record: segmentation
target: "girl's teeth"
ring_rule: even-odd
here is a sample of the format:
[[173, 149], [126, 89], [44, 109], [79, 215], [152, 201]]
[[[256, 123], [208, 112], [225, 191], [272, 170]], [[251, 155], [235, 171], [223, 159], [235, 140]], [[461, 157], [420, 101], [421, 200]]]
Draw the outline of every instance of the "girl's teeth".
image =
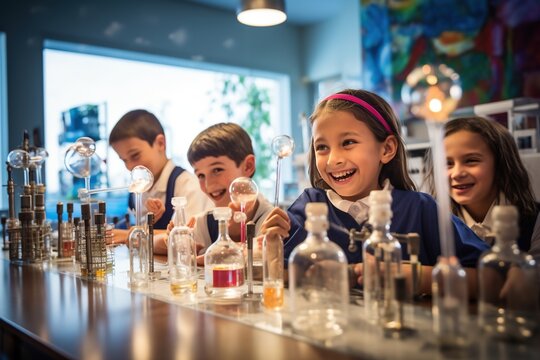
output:
[[350, 171], [346, 171], [331, 173], [331, 175], [335, 180], [340, 181], [338, 180], [343, 180], [346, 178], [351, 176], [356, 171], [352, 170], [348, 170]]

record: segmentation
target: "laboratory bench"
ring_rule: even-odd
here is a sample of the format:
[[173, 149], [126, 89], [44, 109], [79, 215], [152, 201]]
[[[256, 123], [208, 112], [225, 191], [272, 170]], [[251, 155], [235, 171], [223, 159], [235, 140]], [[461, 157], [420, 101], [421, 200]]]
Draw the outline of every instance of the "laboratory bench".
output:
[[[156, 270], [159, 275], [144, 288], [132, 291], [128, 285], [129, 258], [126, 246], [119, 246], [114, 249], [114, 269], [101, 279], [87, 279], [81, 276], [77, 264], [69, 260], [52, 260], [37, 264], [19, 264], [8, 261], [5, 250], [0, 258], [0, 359], [56, 359], [314, 359], [382, 359], [386, 358], [405, 359], [538, 359], [540, 355], [540, 338], [538, 334], [526, 343], [513, 343], [490, 339], [481, 335], [474, 323], [476, 319], [471, 315], [470, 344], [462, 349], [446, 349], [439, 347], [433, 333], [430, 306], [407, 304], [405, 308], [405, 324], [410, 330], [406, 332], [388, 333], [370, 323], [364, 317], [361, 297], [352, 294], [349, 312], [349, 324], [345, 332], [332, 340], [322, 341], [299, 336], [292, 330], [286, 292], [284, 309], [277, 311], [266, 310], [259, 302], [242, 300], [226, 303], [217, 302], [207, 297], [203, 288], [202, 268], [196, 295], [174, 296], [169, 290], [165, 260], [156, 260]], [[260, 283], [254, 282], [254, 293], [261, 292]]]

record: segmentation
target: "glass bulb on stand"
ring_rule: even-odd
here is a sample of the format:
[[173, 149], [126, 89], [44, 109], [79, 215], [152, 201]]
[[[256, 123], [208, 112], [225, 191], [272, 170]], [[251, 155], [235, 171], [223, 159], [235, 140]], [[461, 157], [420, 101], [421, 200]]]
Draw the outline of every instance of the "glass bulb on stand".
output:
[[404, 103], [410, 106], [410, 112], [417, 117], [425, 119], [428, 122], [446, 122], [450, 113], [455, 110], [462, 96], [462, 90], [459, 76], [455, 71], [444, 64], [436, 65], [426, 64], [411, 71], [402, 87], [401, 96]]
[[30, 155], [27, 151], [20, 149], [15, 149], [10, 152], [7, 157], [7, 161], [9, 165], [13, 168], [22, 169], [24, 170], [24, 185], [29, 185], [29, 178], [28, 169], [30, 165]]
[[[279, 309], [283, 306], [284, 298], [284, 257], [283, 240], [280, 235], [275, 234], [273, 235], [269, 234], [264, 237], [262, 254], [263, 262], [263, 304], [266, 308], [275, 310]], [[286, 135], [281, 135], [274, 138], [272, 142], [272, 150], [277, 159], [274, 208], [279, 205], [279, 192], [281, 185], [280, 179], [281, 169], [281, 159], [291, 156], [294, 150], [294, 142], [292, 138]]]
[[257, 198], [258, 194], [258, 189], [257, 185], [251, 178], [247, 177], [239, 177], [232, 182], [229, 187], [229, 192], [231, 199], [231, 201], [237, 205], [240, 205], [240, 212], [243, 214], [235, 214], [234, 220], [241, 223], [241, 243], [245, 248], [246, 238], [246, 233], [245, 228], [246, 216], [245, 211], [247, 203], [255, 202]]
[[279, 203], [279, 192], [281, 181], [280, 183], [281, 167], [281, 159], [291, 156], [294, 150], [294, 142], [292, 138], [287, 135], [281, 135], [274, 138], [271, 145], [273, 154], [277, 157], [276, 175], [275, 194], [274, 206], [277, 207]]
[[38, 147], [37, 148], [33, 148], [30, 152], [30, 166], [35, 168], [36, 176], [36, 184], [38, 185], [42, 184], [42, 175], [41, 171], [43, 163], [45, 162], [49, 155], [45, 148]]
[[462, 91], [458, 74], [444, 64], [436, 65], [427, 64], [413, 70], [407, 77], [402, 89], [402, 99], [410, 108], [411, 113], [416, 116], [425, 119], [428, 130], [433, 159], [433, 170], [438, 210], [438, 222], [442, 254], [432, 272], [432, 310], [434, 321], [434, 330], [441, 346], [460, 347], [468, 344], [469, 330], [467, 281], [466, 274], [455, 255], [454, 233], [451, 218], [451, 213], [449, 189], [444, 141], [444, 124], [448, 119], [450, 113], [455, 110], [462, 95]]
[[130, 183], [126, 186], [103, 188], [94, 189], [90, 189], [82, 188], [78, 190], [78, 195], [79, 199], [83, 202], [90, 202], [90, 196], [94, 194], [117, 191], [125, 190], [136, 193], [139, 192], [145, 192], [149, 190], [153, 184], [153, 176], [150, 170], [143, 166], [139, 165], [132, 169], [130, 176]]
[[99, 156], [95, 153], [96, 147], [95, 142], [93, 139], [86, 137], [81, 137], [67, 149], [64, 158], [64, 164], [67, 170], [75, 177], [85, 179], [85, 187], [88, 191], [90, 188], [90, 177], [99, 173], [102, 166], [102, 161]]

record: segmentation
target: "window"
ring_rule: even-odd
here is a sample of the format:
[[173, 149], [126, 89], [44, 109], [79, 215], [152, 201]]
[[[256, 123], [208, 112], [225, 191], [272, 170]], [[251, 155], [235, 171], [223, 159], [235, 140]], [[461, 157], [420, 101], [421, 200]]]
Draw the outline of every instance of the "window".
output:
[[[289, 88], [288, 79], [282, 75], [250, 72], [246, 70], [102, 48], [48, 41], [44, 50], [46, 147], [50, 154], [46, 181], [48, 192], [60, 194], [61, 190], [65, 192], [66, 184], [63, 157], [66, 145], [73, 139], [66, 135], [65, 124], [76, 119], [73, 114], [96, 133], [98, 154], [108, 163], [106, 174], [91, 184], [92, 189], [98, 186], [121, 186], [127, 183], [128, 173], [123, 164], [113, 150], [108, 148], [107, 135], [120, 117], [128, 111], [140, 108], [153, 112], [163, 124], [168, 142], [168, 155], [179, 165], [191, 170], [186, 158], [187, 149], [193, 138], [202, 130], [214, 123], [230, 121], [242, 124], [248, 116], [250, 109], [244, 98], [249, 90], [256, 89], [268, 96], [265, 108], [272, 124], [260, 129], [263, 138], [259, 145], [254, 143], [258, 162], [273, 171], [274, 161], [262, 161], [265, 156], [272, 156], [264, 146], [270, 143], [273, 136], [283, 133], [290, 133], [288, 103], [284, 100], [288, 95]], [[273, 194], [273, 176], [264, 176], [256, 180], [262, 192], [271, 200]], [[234, 90], [222, 95], [226, 84], [235, 83]], [[90, 126], [93, 121], [100, 129]]]

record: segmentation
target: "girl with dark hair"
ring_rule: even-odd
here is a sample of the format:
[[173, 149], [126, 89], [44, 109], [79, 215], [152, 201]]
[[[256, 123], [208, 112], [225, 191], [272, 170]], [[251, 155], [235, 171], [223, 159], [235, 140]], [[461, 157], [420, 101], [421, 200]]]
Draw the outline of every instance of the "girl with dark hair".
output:
[[[389, 104], [376, 94], [363, 90], [345, 90], [325, 98], [319, 103], [310, 119], [313, 133], [310, 155], [310, 178], [313, 188], [306, 189], [286, 212], [277, 208], [270, 213], [262, 227], [261, 232], [278, 234], [284, 237], [285, 259], [306, 236], [305, 223], [305, 207], [308, 202], [325, 202], [328, 206], [328, 219], [331, 225], [328, 234], [329, 239], [342, 247], [350, 264], [360, 263], [362, 259], [361, 245], [353, 251], [349, 250], [349, 237], [347, 232], [339, 229], [360, 228], [367, 218], [368, 196], [372, 190], [381, 190], [387, 181], [392, 185], [392, 208], [393, 216], [390, 231], [405, 234], [414, 232], [421, 236], [419, 261], [426, 266], [433, 266], [441, 253], [437, 217], [437, 205], [431, 196], [415, 191], [415, 187], [407, 172], [405, 148], [401, 136], [397, 117]], [[456, 241], [456, 254], [465, 267], [475, 267], [480, 253], [488, 248], [461, 220], [453, 216], [453, 225]], [[421, 291], [429, 293], [431, 270], [425, 270], [420, 285]], [[353, 267], [361, 282], [361, 265]], [[409, 258], [405, 246], [403, 246], [403, 259]]]
[[[453, 213], [461, 218], [482, 239], [490, 239], [492, 228], [491, 213], [494, 205], [513, 205], [517, 207], [520, 219], [519, 225], [520, 235], [517, 240], [519, 248], [523, 251], [528, 251], [531, 245], [531, 238], [539, 210], [539, 206], [535, 202], [528, 173], [521, 160], [517, 146], [513, 137], [504, 126], [494, 121], [479, 117], [464, 117], [451, 120], [445, 126], [445, 136], [444, 143], [447, 157], [448, 175]], [[428, 191], [434, 192], [431, 160], [428, 153], [426, 180]]]

